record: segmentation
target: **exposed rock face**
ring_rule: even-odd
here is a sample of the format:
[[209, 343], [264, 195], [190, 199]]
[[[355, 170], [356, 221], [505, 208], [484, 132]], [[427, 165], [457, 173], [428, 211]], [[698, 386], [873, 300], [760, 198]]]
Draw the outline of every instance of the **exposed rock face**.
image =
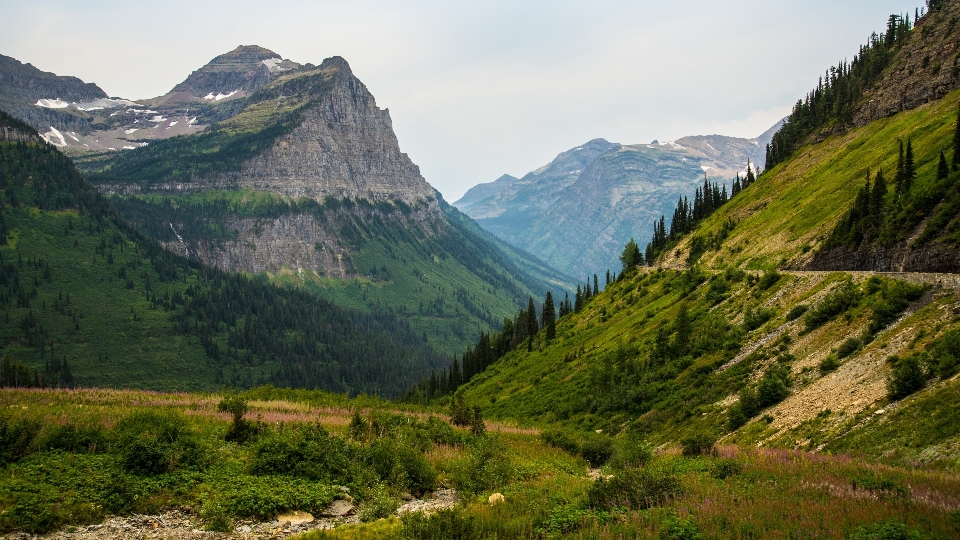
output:
[[201, 68], [193, 72], [185, 80], [174, 87], [171, 93], [175, 94], [181, 92], [200, 98], [227, 94], [240, 89], [249, 94], [263, 87], [273, 79], [276, 73], [295, 68], [299, 65], [288, 60], [282, 60], [278, 54], [259, 46], [240, 46], [232, 51], [219, 56]]
[[11, 57], [0, 55], [0, 95], [4, 100], [17, 101], [31, 105], [40, 99], [58, 99], [68, 102], [84, 102], [108, 97], [106, 93], [94, 83], [85, 83], [77, 77], [67, 76], [59, 76], [53, 73], [41, 71], [29, 63], [25, 64]]
[[379, 209], [357, 207], [328, 211], [321, 216], [306, 214], [289, 214], [273, 218], [231, 218], [218, 224], [237, 235], [235, 239], [196, 238], [182, 229], [181, 224], [172, 224], [179, 241], [164, 242], [165, 247], [179, 254], [197, 258], [210, 265], [229, 270], [256, 273], [267, 272], [274, 273], [284, 268], [312, 270], [319, 274], [343, 279], [356, 277], [360, 274], [354, 266], [351, 247], [343, 242], [342, 226], [351, 221], [368, 222], [374, 219], [387, 220], [396, 226], [416, 230], [424, 234], [434, 234], [443, 224], [428, 206], [423, 205], [408, 212], [397, 210], [387, 213]]
[[956, 273], [960, 273], [960, 251], [941, 242], [934, 242], [917, 249], [911, 248], [908, 242], [901, 242], [892, 247], [882, 247], [863, 243], [858, 249], [839, 247], [828, 251], [817, 253], [804, 269], [830, 271], [834, 270], [892, 272]]
[[279, 140], [268, 150], [245, 163], [242, 172], [225, 177], [240, 187], [269, 191], [292, 197], [309, 197], [321, 200], [326, 197], [345, 198], [363, 198], [374, 201], [397, 200], [410, 204], [435, 198], [434, 190], [421, 175], [419, 169], [399, 147], [388, 111], [379, 109], [371, 93], [352, 73], [346, 61], [339, 57], [325, 60], [321, 68], [337, 66], [333, 88], [318, 105], [304, 112], [301, 125]]
[[[754, 164], [763, 157], [763, 146], [756, 140], [711, 135], [687, 137], [670, 142], [632, 145], [622, 145], [598, 138], [561, 154], [549, 164], [516, 180], [505, 179], [475, 187], [456, 204], [461, 210], [498, 237], [541, 258], [565, 272], [582, 279], [604, 269], [619, 270], [618, 257], [625, 243], [633, 236], [643, 246], [652, 234], [652, 222], [662, 215], [671, 216], [679, 196], [692, 197], [697, 186], [702, 185], [705, 174], [730, 186], [736, 173], [744, 173], [748, 160]], [[475, 201], [478, 192], [491, 192], [485, 199]]]
[[944, 6], [920, 18], [909, 41], [897, 55], [897, 59], [872, 89], [866, 92], [861, 105], [854, 115], [853, 124], [858, 128], [878, 119], [888, 117], [904, 110], [909, 110], [943, 97], [960, 86], [960, 2], [943, 2]]

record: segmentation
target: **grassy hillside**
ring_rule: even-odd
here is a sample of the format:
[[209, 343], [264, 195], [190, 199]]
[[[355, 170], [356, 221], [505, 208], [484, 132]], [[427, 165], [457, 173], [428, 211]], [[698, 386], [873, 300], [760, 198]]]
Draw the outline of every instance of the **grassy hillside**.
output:
[[[852, 206], [857, 193], [865, 183], [868, 169], [874, 175], [881, 169], [887, 179], [893, 179], [897, 166], [899, 141], [911, 140], [917, 169], [915, 191], [922, 192], [934, 184], [940, 151], [945, 150], [949, 159], [957, 118], [957, 105], [960, 95], [958, 90], [942, 99], [850, 131], [843, 135], [834, 135], [817, 144], [805, 147], [796, 153], [793, 158], [765, 172], [750, 189], [744, 191], [702, 223], [697, 232], [683, 240], [662, 259], [664, 265], [686, 267], [693, 237], [717, 238], [730, 220], [736, 225], [724, 236], [721, 249], [707, 251], [698, 259], [703, 266], [716, 269], [732, 265], [748, 269], [769, 269], [786, 266], [798, 268], [811, 259], [818, 248], [826, 241], [841, 218]], [[887, 198], [894, 197], [891, 189]]]
[[0, 280], [3, 317], [0, 321], [0, 347], [14, 365], [25, 365], [35, 384], [187, 389], [214, 388], [223, 385], [247, 386], [266, 383], [326, 388], [334, 391], [397, 394], [444, 361], [403, 320], [391, 314], [363, 314], [338, 307], [314, 296], [207, 268], [172, 254], [130, 227], [58, 151], [43, 143], [0, 142], [0, 179], [2, 191], [0, 222], [5, 241], [0, 247]]

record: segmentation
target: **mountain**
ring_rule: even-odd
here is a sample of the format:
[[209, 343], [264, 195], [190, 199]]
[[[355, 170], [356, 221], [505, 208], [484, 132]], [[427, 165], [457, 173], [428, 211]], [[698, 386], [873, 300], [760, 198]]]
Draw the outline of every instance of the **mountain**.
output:
[[690, 194], [707, 176], [731, 186], [736, 173], [745, 174], [748, 160], [754, 164], [763, 157], [765, 143], [773, 133], [769, 132], [757, 139], [741, 139], [716, 135], [687, 137], [669, 142], [633, 145], [622, 145], [597, 138], [560, 154], [552, 162], [516, 180], [506, 177], [472, 188], [455, 205], [489, 231], [509, 243], [532, 253], [565, 272], [583, 279], [596, 272], [619, 267], [618, 258], [624, 244], [633, 236], [642, 246], [648, 241], [653, 221], [665, 214], [669, 215], [678, 197]]
[[[147, 146], [92, 161], [79, 161], [127, 219], [173, 251], [226, 270], [264, 275], [275, 282], [295, 285], [346, 306], [365, 311], [386, 310], [404, 318], [439, 351], [460, 353], [480, 332], [495, 328], [530, 296], [541, 298], [547, 290], [570, 290], [570, 279], [535, 258], [505, 244], [494, 242], [444, 201], [400, 148], [387, 110], [382, 110], [345, 60], [334, 56], [318, 66], [283, 64], [261, 88], [224, 99], [234, 113], [203, 131], [152, 142]], [[268, 50], [246, 47], [221, 56], [177, 86], [165, 102], [189, 90], [197, 95], [260, 78]]]
[[300, 67], [298, 63], [283, 59], [277, 54], [259, 46], [240, 46], [234, 50], [219, 56], [195, 72], [165, 95], [150, 99], [136, 101], [120, 98], [111, 98], [93, 83], [86, 84], [74, 77], [63, 77], [43, 72], [32, 66], [4, 56], [0, 57], [0, 108], [26, 121], [39, 131], [47, 142], [76, 158], [90, 160], [109, 159], [112, 154], [146, 146], [152, 142], [176, 136], [201, 132], [210, 125], [234, 116], [244, 99], [280, 75]]
[[0, 351], [4, 357], [4, 384], [11, 384], [9, 370], [25, 373], [16, 385], [111, 387], [133, 387], [170, 390], [210, 390], [224, 386], [250, 386], [260, 384], [322, 388], [337, 392], [397, 395], [431, 370], [446, 364], [446, 358], [436, 353], [399, 316], [383, 313], [364, 314], [337, 306], [309, 294], [210, 268], [173, 254], [131, 227], [75, 168], [68, 158], [49, 145], [29, 126], [0, 112], [0, 287], [4, 315], [0, 323]]
[[[625, 268], [625, 275], [596, 295], [577, 298], [576, 309], [558, 319], [552, 340], [542, 331], [531, 339], [522, 339], [459, 390], [463, 400], [491, 417], [562, 427], [549, 435], [560, 447], [575, 448], [591, 431], [641, 437], [655, 445], [702, 440], [805, 451], [852, 452], [899, 463], [955, 468], [960, 427], [953, 412], [960, 387], [960, 265], [960, 171], [954, 165], [960, 152], [960, 89], [861, 125], [833, 131], [847, 112], [815, 97], [810, 105], [835, 112], [807, 126], [824, 137], [812, 137], [701, 221], [691, 231], [671, 238], [653, 267]], [[863, 95], [887, 95], [902, 86], [900, 67], [922, 42], [933, 58], [952, 48], [952, 34], [940, 32], [960, 16], [960, 2], [948, 2], [901, 30], [898, 39], [873, 44], [890, 56], [889, 65]], [[478, 343], [472, 354], [482, 358], [511, 337], [495, 334]], [[851, 82], [852, 71], [819, 88], [827, 96]], [[876, 105], [867, 99], [853, 105], [849, 119]], [[781, 129], [800, 121], [808, 111], [798, 107]]]

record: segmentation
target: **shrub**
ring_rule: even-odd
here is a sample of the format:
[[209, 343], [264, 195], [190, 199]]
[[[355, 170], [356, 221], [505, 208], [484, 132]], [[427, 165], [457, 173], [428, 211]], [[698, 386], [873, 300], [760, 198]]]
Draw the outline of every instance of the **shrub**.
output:
[[806, 330], [809, 331], [819, 327], [831, 319], [845, 312], [859, 303], [861, 295], [852, 282], [853, 281], [847, 280], [837, 287], [837, 289], [826, 297], [819, 303], [805, 314], [805, 322]]
[[415, 494], [420, 494], [433, 489], [438, 474], [426, 460], [423, 454], [415, 449], [388, 439], [382, 439], [373, 442], [366, 452], [368, 462], [380, 479], [398, 488], [409, 491]]
[[786, 316], [786, 321], [792, 321], [797, 319], [804, 315], [808, 310], [808, 306], [803, 304], [799, 304], [792, 307], [788, 312]]
[[402, 529], [402, 537], [414, 540], [447, 540], [451, 539], [464, 540], [472, 540], [481, 538], [481, 531], [476, 519], [471, 516], [466, 516], [461, 509], [442, 509], [430, 515], [418, 512], [407, 513], [401, 517]]
[[870, 491], [882, 498], [895, 498], [902, 499], [908, 497], [909, 491], [907, 487], [901, 483], [892, 479], [870, 473], [855, 477], [851, 482], [852, 486], [854, 490], [861, 490]]
[[840, 344], [837, 350], [837, 355], [838, 359], [842, 359], [847, 357], [854, 353], [860, 346], [861, 344], [860, 340], [856, 338], [848, 338]]
[[840, 364], [839, 360], [836, 355], [830, 354], [822, 360], [819, 365], [819, 370], [822, 376], [835, 370], [839, 368]]
[[755, 310], [749, 308], [744, 315], [743, 326], [745, 331], [749, 332], [758, 328], [775, 316], [775, 311], [772, 309], [761, 309], [763, 308]]
[[583, 458], [594, 467], [599, 467], [606, 463], [610, 459], [614, 452], [614, 447], [612, 438], [608, 436], [594, 433], [587, 433], [581, 445], [580, 453]]
[[332, 502], [339, 491], [336, 487], [295, 478], [287, 477], [238, 475], [214, 486], [215, 492], [205, 498], [201, 515], [215, 519], [221, 519], [225, 516], [266, 520], [275, 518], [279, 513], [291, 510], [300, 510], [308, 512], [318, 512]]
[[888, 378], [887, 383], [888, 394], [891, 399], [896, 400], [901, 399], [921, 389], [925, 384], [925, 379], [919, 358], [917, 354], [914, 354], [901, 359], [894, 356], [889, 359], [894, 365]]
[[285, 475], [298, 476], [318, 481], [346, 483], [355, 467], [356, 450], [345, 439], [331, 436], [320, 424], [299, 426], [295, 428], [276, 431], [262, 436], [254, 448], [251, 457], [251, 473], [262, 475]]
[[361, 504], [359, 510], [359, 517], [361, 522], [369, 522], [388, 517], [398, 508], [397, 500], [391, 496], [387, 487], [381, 484], [377, 484], [374, 488], [368, 491], [365, 500]]
[[669, 498], [678, 496], [683, 492], [679, 477], [675, 474], [667, 471], [648, 468], [623, 470], [608, 480], [601, 478], [595, 481], [588, 490], [588, 500], [591, 508], [599, 510], [611, 510], [619, 508], [628, 509], [644, 509], [664, 504]]
[[715, 478], [723, 480], [729, 477], [741, 474], [743, 469], [743, 464], [735, 459], [720, 459], [713, 463], [711, 470], [711, 475]]
[[703, 538], [694, 522], [689, 518], [682, 519], [675, 516], [669, 516], [664, 522], [660, 535], [660, 540], [699, 540]]
[[911, 531], [907, 529], [906, 525], [896, 520], [892, 519], [888, 521], [877, 523], [867, 526], [858, 526], [854, 533], [849, 536], [849, 540], [918, 540], [922, 539], [922, 535], [916, 531]]
[[0, 465], [16, 462], [28, 454], [33, 443], [40, 431], [42, 424], [33, 420], [21, 419], [15, 421], [4, 415], [0, 415]]
[[462, 390], [455, 392], [450, 407], [451, 423], [460, 426], [469, 426], [472, 419], [472, 412], [465, 402]]
[[253, 423], [243, 418], [249, 408], [246, 399], [237, 393], [228, 393], [218, 404], [217, 410], [221, 412], [228, 412], [232, 418], [231, 424], [225, 437], [226, 440], [237, 442], [246, 442], [252, 439], [256, 433], [256, 428]]
[[61, 426], [55, 426], [47, 432], [39, 446], [46, 450], [59, 450], [78, 453], [89, 452], [95, 452], [97, 448], [103, 449], [105, 440], [102, 426], [79, 426], [72, 424], [66, 424]]
[[769, 272], [765, 272], [763, 276], [760, 279], [757, 285], [760, 290], [764, 290], [768, 289], [774, 285], [780, 280], [782, 276], [775, 269]]
[[542, 431], [540, 435], [541, 440], [547, 445], [564, 450], [569, 453], [575, 455], [580, 455], [580, 445], [578, 439], [568, 432], [557, 428], [550, 428]]
[[484, 435], [476, 438], [468, 445], [467, 455], [454, 463], [451, 478], [457, 489], [469, 493], [476, 493], [505, 485], [512, 478], [513, 470], [510, 461], [506, 454], [506, 449], [497, 436]]
[[609, 465], [619, 469], [638, 467], [646, 465], [652, 457], [652, 449], [650, 444], [637, 435], [628, 431], [622, 439], [617, 440], [614, 444], [614, 451]]
[[687, 456], [695, 456], [707, 454], [712, 455], [715, 451], [715, 445], [717, 438], [714, 434], [701, 431], [685, 437], [681, 441], [682, 451], [682, 455]]
[[113, 450], [120, 455], [122, 465], [127, 471], [141, 475], [154, 475], [175, 470], [183, 466], [200, 465], [203, 454], [195, 434], [189, 429], [183, 417], [175, 412], [146, 410], [136, 412], [120, 420], [112, 431], [113, 441]]
[[758, 385], [757, 392], [757, 406], [761, 409], [777, 404], [789, 395], [789, 372], [786, 367], [775, 364], [769, 367], [765, 372]]
[[960, 329], [954, 329], [945, 333], [940, 337], [930, 346], [929, 353], [933, 370], [937, 375], [943, 379], [949, 378], [955, 374], [960, 366]]

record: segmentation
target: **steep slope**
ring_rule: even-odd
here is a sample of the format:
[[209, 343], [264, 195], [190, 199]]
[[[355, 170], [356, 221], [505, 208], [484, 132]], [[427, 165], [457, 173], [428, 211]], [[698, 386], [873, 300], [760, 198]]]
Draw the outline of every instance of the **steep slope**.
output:
[[0, 299], [5, 313], [0, 325], [0, 349], [5, 357], [4, 369], [26, 366], [27, 384], [132, 387], [173, 390], [218, 388], [223, 385], [247, 386], [264, 383], [323, 388], [339, 392], [397, 395], [421, 375], [445, 362], [396, 316], [381, 314], [366, 315], [343, 309], [310, 295], [209, 268], [173, 254], [129, 226], [61, 153], [41, 140], [33, 129], [0, 112], [0, 232], [5, 240], [0, 246]]
[[648, 240], [650, 224], [674, 205], [678, 197], [690, 194], [706, 175], [731, 185], [737, 172], [744, 172], [748, 161], [755, 164], [762, 156], [764, 146], [756, 139], [741, 139], [714, 135], [685, 137], [676, 141], [636, 145], [622, 145], [597, 139], [558, 155], [551, 163], [514, 181], [499, 181], [474, 187], [455, 205], [485, 228], [504, 240], [532, 253], [564, 271], [582, 279], [597, 271], [616, 267], [621, 248], [631, 236], [643, 244]]
[[[539, 333], [531, 349], [519, 345], [465, 385], [464, 398], [494, 416], [562, 426], [583, 432], [638, 433], [657, 444], [711, 438], [751, 445], [861, 453], [901, 463], [926, 463], [954, 469], [960, 457], [960, 427], [954, 410], [960, 386], [960, 279], [956, 263], [960, 217], [960, 171], [949, 169], [960, 133], [959, 90], [938, 99], [801, 147], [666, 249], [654, 268], [625, 269], [627, 276], [557, 323], [555, 340]], [[887, 179], [887, 190], [876, 190], [879, 169]], [[895, 57], [880, 81], [899, 68]], [[925, 24], [923, 19], [913, 31], [919, 37]], [[895, 54], [911, 54], [906, 45]], [[908, 151], [899, 156], [900, 140]]]
[[387, 111], [378, 108], [373, 97], [342, 58], [333, 57], [316, 66], [309, 65], [283, 73], [242, 101], [244, 107], [235, 115], [203, 133], [163, 141], [117, 156], [91, 177], [103, 192], [114, 195], [114, 202], [128, 219], [172, 250], [227, 270], [268, 275], [277, 282], [294, 284], [354, 308], [373, 311], [385, 309], [405, 318], [434, 346], [449, 353], [458, 352], [481, 331], [496, 327], [531, 295], [539, 297], [547, 290], [568, 288], [569, 279], [515, 249], [491, 243], [459, 217], [453, 217], [407, 155], [401, 152]]

